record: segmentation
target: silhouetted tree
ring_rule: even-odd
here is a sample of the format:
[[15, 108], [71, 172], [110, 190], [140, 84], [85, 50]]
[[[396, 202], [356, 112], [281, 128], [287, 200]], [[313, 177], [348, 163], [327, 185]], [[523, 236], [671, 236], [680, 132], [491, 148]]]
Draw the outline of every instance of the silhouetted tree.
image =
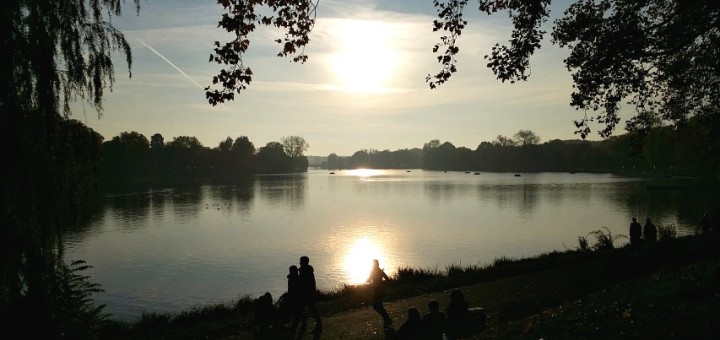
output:
[[233, 140], [229, 137], [228, 136], [225, 140], [220, 142], [218, 146], [218, 150], [221, 152], [229, 152], [231, 149], [233, 144]]
[[183, 177], [196, 178], [203, 175], [207, 171], [209, 154], [209, 150], [204, 147], [196, 137], [192, 136], [179, 136], [173, 138], [173, 140], [167, 144], [165, 149], [167, 153], [169, 165], [174, 168], [173, 175]]
[[167, 144], [167, 147], [171, 148], [188, 150], [197, 149], [203, 148], [202, 144], [196, 137], [190, 136], [177, 136], [179, 137], [174, 137], [172, 141]]
[[165, 146], [164, 137], [160, 133], [156, 133], [151, 136], [150, 143], [150, 159], [149, 172], [148, 177], [156, 181], [159, 177], [166, 175], [164, 168], [167, 163], [167, 154], [165, 151]]
[[292, 159], [293, 164], [294, 172], [303, 172], [307, 171], [308, 161], [306, 157], [304, 156], [304, 152], [309, 148], [309, 144], [305, 140], [305, 139], [299, 136], [289, 136], [281, 139], [281, 142], [284, 148], [285, 153]]
[[494, 143], [500, 146], [515, 146], [517, 142], [514, 140], [506, 136], [500, 135], [499, 134], [494, 142]]
[[148, 159], [150, 144], [146, 137], [138, 132], [133, 131], [131, 132], [123, 132], [119, 135], [114, 137], [109, 141], [103, 144], [104, 157], [102, 167], [106, 182], [111, 180], [121, 174], [132, 177], [141, 175], [147, 171]]
[[292, 172], [293, 168], [292, 159], [285, 153], [283, 145], [278, 142], [269, 142], [265, 146], [260, 148], [256, 156], [260, 173], [287, 173]]
[[369, 159], [369, 154], [367, 150], [361, 150], [357, 151], [350, 157], [349, 164], [351, 168], [370, 168], [371, 166]]
[[437, 139], [433, 139], [423, 145], [423, 156], [422, 163], [424, 169], [437, 170], [441, 168], [440, 163], [440, 153], [439, 149], [440, 145], [440, 141]]
[[121, 50], [130, 66], [131, 58], [129, 46], [122, 33], [113, 28], [109, 17], [121, 14], [120, 0], [55, 0], [39, 1], [17, 0], [3, 2], [0, 18], [0, 124], [6, 153], [18, 158], [3, 166], [0, 187], [0, 224], [2, 228], [0, 239], [0, 316], [5, 334], [20, 334], [24, 337], [52, 339], [61, 337], [90, 338], [102, 316], [87, 298], [92, 292], [92, 286], [86, 286], [87, 280], [74, 277], [75, 267], [68, 266], [63, 260], [62, 230], [75, 221], [81, 211], [79, 207], [86, 199], [79, 194], [82, 183], [94, 175], [94, 162], [99, 159], [101, 137], [76, 121], [70, 121], [70, 103], [77, 100], [87, 101], [101, 113], [103, 92], [114, 80], [113, 52]]
[[517, 145], [524, 146], [538, 144], [540, 140], [540, 137], [536, 135], [533, 131], [529, 130], [519, 130], [513, 137], [513, 138]]
[[305, 140], [305, 139], [299, 136], [288, 136], [290, 137], [285, 137], [280, 140], [284, 148], [285, 153], [290, 157], [295, 158], [304, 156], [304, 152], [309, 148], [309, 144]]
[[161, 150], [165, 145], [164, 141], [164, 137], [159, 133], [156, 133], [151, 136], [150, 144], [150, 148], [153, 150]]
[[333, 153], [332, 153], [328, 155], [326, 167], [329, 169], [338, 169], [343, 168], [340, 158], [337, 154]]
[[245, 136], [240, 136], [234, 140], [231, 151], [233, 159], [232, 161], [236, 166], [237, 172], [240, 174], [247, 174], [254, 173], [256, 170], [254, 159], [255, 155], [255, 145]]

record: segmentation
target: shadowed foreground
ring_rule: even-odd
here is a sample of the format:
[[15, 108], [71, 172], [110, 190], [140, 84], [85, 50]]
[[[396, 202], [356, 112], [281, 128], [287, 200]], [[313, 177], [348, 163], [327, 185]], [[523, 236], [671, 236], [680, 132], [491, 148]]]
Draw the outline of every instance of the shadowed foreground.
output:
[[[716, 321], [720, 315], [720, 299], [710, 287], [711, 274], [718, 268], [711, 260], [616, 283], [598, 281], [592, 284], [592, 278], [599, 269], [597, 265], [580, 265], [513, 277], [460, 288], [472, 306], [483, 306], [488, 312], [488, 329], [481, 334], [482, 339], [523, 338], [537, 339], [542, 338], [593, 338], [678, 338], [711, 339], [720, 329]], [[386, 339], [381, 322], [375, 312], [369, 308], [325, 317], [323, 339]], [[448, 292], [429, 294], [387, 303], [386, 308], [398, 325], [405, 321], [406, 310], [410, 307], [423, 308], [431, 298], [441, 302], [441, 308], [446, 307]], [[253, 339], [252, 334], [239, 334], [224, 339]]]
[[[718, 236], [712, 234], [671, 239], [652, 247], [637, 249], [627, 247], [589, 252], [571, 251], [535, 258], [497, 263], [485, 270], [499, 273], [497, 278], [475, 284], [458, 285], [471, 307], [483, 307], [487, 313], [487, 329], [479, 336], [484, 339], [543, 338], [603, 339], [626, 338], [712, 338], [720, 329], [716, 321], [720, 316], [720, 288], [718, 284]], [[324, 330], [320, 339], [387, 339], [380, 317], [369, 305], [342, 311], [337, 300], [329, 299], [317, 304], [322, 313]], [[254, 339], [251, 330], [241, 325], [238, 319], [230, 320], [207, 321], [201, 328], [187, 323], [173, 329], [160, 329], [140, 335], [124, 334], [124, 338], [177, 338]], [[416, 307], [425, 315], [427, 303], [432, 299], [439, 301], [443, 311], [448, 305], [451, 287], [434, 292], [426, 286], [438, 286], [438, 282], [429, 283], [419, 282], [395, 287], [396, 291], [404, 289], [405, 297], [386, 302], [385, 307], [393, 320], [395, 331], [405, 321], [408, 307]], [[314, 335], [306, 333], [303, 339], [312, 339]], [[227, 326], [233, 324], [235, 328], [229, 331]]]

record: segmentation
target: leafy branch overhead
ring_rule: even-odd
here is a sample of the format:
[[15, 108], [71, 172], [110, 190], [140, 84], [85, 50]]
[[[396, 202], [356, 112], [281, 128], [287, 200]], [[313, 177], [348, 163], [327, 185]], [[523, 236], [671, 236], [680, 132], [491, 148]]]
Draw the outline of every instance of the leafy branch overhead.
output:
[[[234, 99], [234, 95], [245, 89], [251, 83], [253, 73], [251, 69], [244, 64], [242, 56], [248, 51], [250, 44], [249, 35], [259, 26], [272, 26], [285, 29], [285, 37], [274, 41], [283, 46], [277, 56], [282, 57], [291, 56], [294, 62], [304, 63], [308, 58], [304, 51], [305, 46], [310, 42], [309, 34], [315, 23], [316, 8], [320, 0], [218, 0], [226, 12], [218, 23], [219, 27], [235, 35], [234, 39], [223, 44], [219, 40], [215, 42], [214, 54], [210, 54], [210, 62], [227, 65], [219, 74], [213, 77], [213, 85], [221, 84], [221, 89], [213, 89], [206, 87], [206, 97], [213, 106]], [[274, 15], [266, 16], [258, 13], [261, 8], [271, 10]]]
[[[502, 82], [509, 81], [513, 83], [518, 80], [527, 80], [529, 76], [529, 58], [540, 46], [540, 42], [545, 32], [540, 30], [540, 26], [545, 22], [549, 13], [547, 8], [551, 0], [479, 0], [479, 11], [491, 15], [501, 11], [507, 11], [514, 27], [509, 45], [493, 45], [491, 54], [484, 57], [490, 61], [487, 65]], [[428, 75], [426, 79], [432, 89], [446, 82], [451, 75], [456, 72], [456, 55], [460, 51], [455, 42], [468, 22], [461, 17], [468, 0], [450, 0], [445, 3], [438, 0], [432, 0], [440, 18], [434, 21], [433, 31], [444, 30], [450, 34], [442, 36], [439, 43], [434, 46], [433, 50], [434, 54], [444, 47], [443, 55], [436, 57], [441, 65], [441, 71], [434, 76]]]
[[605, 127], [599, 133], [604, 137], [609, 136], [620, 121], [620, 109], [624, 101], [636, 112], [628, 121], [627, 129], [644, 131], [665, 121], [675, 125], [683, 124], [694, 114], [708, 120], [706, 124], [717, 132], [720, 96], [720, 3], [714, 0], [680, 1], [663, 0], [623, 1], [601, 0], [574, 2], [555, 24], [552, 36], [554, 44], [570, 49], [570, 55], [564, 62], [572, 74], [574, 90], [571, 96], [571, 105], [580, 110], [592, 110], [600, 113], [576, 122], [577, 132], [584, 137], [590, 133], [588, 122], [596, 121]]
[[455, 55], [459, 53], [459, 47], [456, 46], [456, 42], [461, 33], [463, 28], [467, 25], [467, 21], [463, 20], [462, 15], [464, 7], [467, 3], [467, 0], [451, 0], [447, 4], [437, 0], [432, 1], [438, 13], [439, 21], [437, 18], [433, 23], [433, 31], [438, 31], [441, 29], [449, 33], [449, 35], [445, 35], [440, 38], [440, 42], [433, 47], [433, 53], [437, 53], [442, 48], [444, 48], [443, 54], [436, 57], [441, 66], [441, 70], [434, 76], [429, 75], [425, 78], [432, 90], [447, 81], [451, 75], [457, 71]]
[[[668, 123], [675, 126], [683, 124], [692, 116], [700, 116], [709, 136], [720, 134], [720, 4], [718, 0], [643, 0], [633, 1], [611, 0], [573, 0], [562, 16], [556, 20], [552, 29], [552, 43], [569, 49], [570, 54], [564, 61], [573, 81], [573, 90], [569, 104], [586, 115], [575, 123], [576, 133], [585, 138], [591, 133], [590, 123], [599, 123], [601, 137], [609, 137], [621, 120], [621, 104], [629, 104], [630, 114], [626, 129], [630, 131], [646, 131], [651, 127]], [[221, 90], [206, 88], [206, 96], [212, 105], [235, 99], [233, 95], [245, 89], [252, 79], [253, 72], [244, 65], [242, 58], [250, 46], [249, 34], [260, 25], [273, 26], [287, 30], [284, 39], [275, 40], [282, 45], [279, 57], [291, 56], [294, 62], [306, 62], [304, 48], [309, 42], [308, 36], [314, 25], [318, 0], [219, 0], [226, 10], [218, 26], [235, 34], [235, 39], [225, 44], [216, 41], [215, 52], [209, 60], [229, 66], [213, 78], [213, 83], [221, 85]], [[478, 0], [478, 10], [488, 15], [507, 13], [514, 28], [506, 45], [496, 44], [485, 57], [488, 66], [501, 82], [526, 81], [531, 73], [530, 58], [540, 47], [545, 31], [541, 29], [549, 17], [551, 0]], [[426, 81], [431, 89], [443, 84], [457, 71], [458, 39], [468, 22], [462, 17], [469, 0], [432, 0], [438, 15], [431, 29], [445, 32], [433, 49], [441, 70], [433, 75], [427, 74]], [[260, 6], [270, 9], [275, 16], [266, 17], [255, 13]], [[710, 142], [712, 148], [720, 149], [720, 142]]]

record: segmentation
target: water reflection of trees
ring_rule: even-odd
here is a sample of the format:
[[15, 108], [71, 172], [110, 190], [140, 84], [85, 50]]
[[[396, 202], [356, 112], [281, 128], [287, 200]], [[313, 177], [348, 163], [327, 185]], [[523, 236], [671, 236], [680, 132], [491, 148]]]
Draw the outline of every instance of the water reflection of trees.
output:
[[131, 231], [146, 225], [150, 208], [152, 193], [140, 193], [136, 194], [130, 194], [108, 197], [107, 202], [108, 209], [106, 213], [109, 213], [113, 220], [117, 221], [120, 228]]
[[477, 185], [477, 190], [478, 198], [482, 201], [494, 201], [499, 208], [516, 207], [523, 214], [531, 214], [540, 200], [540, 193], [541, 189], [544, 185], [524, 183], [521, 184], [506, 184], [504, 185], [490, 184]]
[[254, 178], [247, 178], [242, 181], [237, 183], [226, 185], [216, 185], [210, 186], [208, 191], [211, 201], [220, 202], [222, 203], [215, 203], [226, 207], [228, 211], [237, 212], [243, 215], [248, 215], [252, 206], [255, 193], [255, 182]]
[[692, 233], [702, 214], [718, 204], [717, 191], [711, 188], [675, 188], [671, 187], [654, 189], [648, 187], [646, 182], [636, 182], [616, 187], [616, 193], [607, 197], [613, 198], [616, 205], [627, 209], [633, 214], [641, 214], [638, 218], [642, 219], [649, 217], [654, 220], [656, 224], [668, 224], [677, 222], [679, 228], [683, 228], [682, 233]]
[[468, 198], [471, 192], [472, 186], [461, 183], [451, 183], [438, 181], [436, 182], [426, 182], [424, 185], [424, 193], [429, 200], [434, 203], [440, 203], [446, 201], [451, 201], [460, 198]]
[[292, 209], [300, 208], [304, 205], [307, 182], [306, 174], [290, 174], [286, 175], [279, 175], [257, 176], [256, 179], [258, 183], [258, 191], [262, 199], [273, 205], [285, 204]]
[[167, 217], [172, 217], [176, 223], [188, 224], [198, 217], [202, 210], [213, 209], [220, 210], [224, 213], [237, 213], [249, 215], [255, 198], [258, 192], [262, 199], [272, 204], [284, 204], [293, 209], [304, 206], [307, 181], [305, 175], [279, 175], [277, 176], [263, 176], [248, 179], [230, 184], [185, 186], [155, 190], [146, 190], [130, 194], [110, 195], [101, 199], [104, 203], [100, 205], [91, 220], [98, 221], [94, 223], [89, 222], [73, 230], [75, 237], [82, 237], [93, 228], [100, 228], [99, 223], [110, 219], [116, 227], [126, 230], [135, 230], [152, 227], [154, 221], [160, 221]]
[[175, 190], [170, 198], [172, 202], [172, 206], [175, 218], [181, 223], [185, 224], [197, 218], [197, 216], [201, 209], [201, 203], [203, 200], [202, 188], [199, 186], [192, 186], [190, 187], [185, 187], [180, 190]]

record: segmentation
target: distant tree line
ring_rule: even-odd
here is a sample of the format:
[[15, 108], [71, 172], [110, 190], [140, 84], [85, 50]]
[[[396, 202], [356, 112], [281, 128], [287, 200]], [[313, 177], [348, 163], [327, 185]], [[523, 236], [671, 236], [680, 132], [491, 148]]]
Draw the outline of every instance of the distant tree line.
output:
[[157, 133], [151, 136], [149, 140], [142, 134], [133, 131], [123, 133], [102, 144], [102, 158], [100, 164], [100, 177], [102, 182], [144, 181], [149, 182], [159, 182], [171, 180], [228, 179], [238, 179], [254, 174], [294, 173], [307, 171], [308, 165], [307, 158], [303, 154], [309, 146], [302, 137], [294, 136], [282, 138], [280, 142], [269, 142], [263, 147], [256, 149], [254, 144], [245, 135], [233, 139], [228, 137], [213, 148], [203, 146], [195, 136], [177, 136], [167, 143], [161, 134]]
[[385, 150], [381, 151], [370, 149], [361, 150], [356, 152], [350, 157], [339, 156], [334, 153], [330, 154], [322, 167], [330, 169], [363, 168], [392, 169], [415, 169], [422, 168], [423, 150], [415, 148], [413, 149], [404, 149], [393, 151]]
[[[521, 130], [511, 137], [500, 135], [494, 140], [481, 142], [474, 150], [464, 147], [457, 147], [448, 141], [432, 140], [424, 144], [422, 148], [391, 150], [361, 150], [348, 157], [331, 153], [321, 167], [329, 169], [368, 168], [401, 169], [418, 169], [446, 171], [541, 172], [606, 172], [642, 175], [706, 175], [718, 177], [718, 156], [702, 146], [709, 137], [698, 133], [702, 129], [692, 125], [700, 123], [689, 121], [686, 128], [656, 127], [645, 134], [633, 133], [611, 137], [601, 141], [573, 140], [551, 140], [540, 144], [540, 137], [530, 130]], [[304, 153], [310, 147], [302, 137], [290, 136], [256, 149], [254, 145], [247, 137], [227, 138], [212, 148], [203, 146], [196, 137], [178, 136], [167, 143], [161, 134], [157, 133], [148, 138], [135, 131], [123, 133], [102, 144], [99, 171], [101, 183], [189, 181], [204, 179], [234, 180], [257, 174], [297, 173], [307, 171], [308, 161]]]
[[427, 170], [456, 171], [533, 172], [606, 172], [642, 175], [696, 175], [718, 177], [718, 157], [704, 146], [707, 137], [696, 133], [702, 129], [691, 125], [700, 123], [690, 121], [686, 128], [665, 127], [652, 129], [646, 134], [630, 133], [598, 141], [554, 139], [540, 144], [540, 137], [530, 130], [521, 130], [512, 137], [500, 135], [493, 141], [480, 143], [475, 150], [464, 147], [457, 147], [450, 142], [441, 142], [436, 139], [424, 144], [423, 148], [405, 149], [394, 151], [361, 150], [348, 157], [330, 154], [322, 167], [329, 169], [358, 168], [419, 168]]

